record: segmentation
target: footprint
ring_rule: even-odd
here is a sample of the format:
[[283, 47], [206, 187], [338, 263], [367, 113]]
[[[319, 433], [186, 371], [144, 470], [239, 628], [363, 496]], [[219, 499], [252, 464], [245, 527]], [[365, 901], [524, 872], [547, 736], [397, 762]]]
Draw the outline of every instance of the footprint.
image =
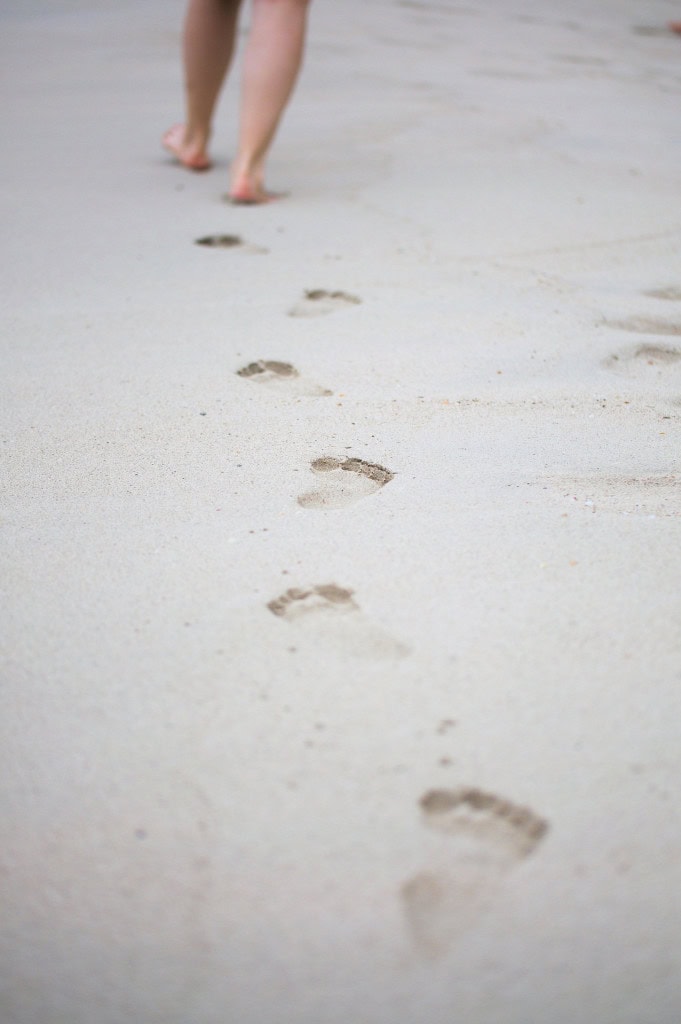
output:
[[681, 301], [681, 288], [673, 286], [665, 288], [652, 289], [642, 292], [645, 296], [657, 299], [669, 301]]
[[328, 314], [336, 310], [361, 303], [361, 299], [357, 297], [342, 291], [329, 291], [321, 289], [312, 289], [305, 292], [304, 296], [289, 312], [289, 316], [298, 317], [311, 317]]
[[298, 497], [298, 502], [303, 508], [324, 509], [337, 509], [345, 507], [360, 499], [373, 494], [393, 479], [394, 475], [391, 471], [377, 464], [370, 463], [358, 458], [348, 458], [322, 457], [311, 462], [311, 470], [322, 478], [318, 490], [305, 493]]
[[667, 321], [651, 317], [633, 316], [623, 320], [605, 321], [607, 326], [620, 330], [635, 333], [669, 336], [681, 336], [681, 324]]
[[650, 376], [652, 372], [657, 377], [662, 373], [669, 374], [669, 367], [681, 362], [681, 349], [671, 345], [659, 345], [652, 343], [646, 343], [631, 349], [613, 354], [604, 360], [604, 366], [621, 374], [637, 377]]
[[309, 637], [312, 651], [317, 658], [320, 648], [330, 654], [377, 658], [398, 658], [409, 654], [409, 648], [379, 627], [366, 619], [354, 598], [352, 590], [329, 583], [306, 588], [291, 588], [267, 604], [268, 609], [276, 616], [302, 629]]
[[623, 515], [640, 515], [656, 517], [676, 517], [681, 515], [681, 477], [675, 474], [654, 474], [635, 476], [611, 474], [577, 478], [567, 477], [555, 478], [550, 481], [561, 492], [563, 499], [591, 513], [614, 512]]
[[509, 872], [534, 852], [548, 831], [548, 823], [529, 809], [473, 787], [454, 790], [429, 790], [420, 800], [423, 823], [442, 840], [434, 854], [432, 867], [411, 877], [401, 888], [401, 897], [407, 925], [417, 950], [426, 957], [433, 958], [443, 955], [464, 932], [473, 927], [481, 915], [493, 905]]
[[265, 248], [244, 242], [240, 236], [229, 234], [214, 234], [205, 236], [195, 240], [195, 244], [206, 247], [225, 248], [239, 248], [245, 252], [263, 254], [269, 252]]
[[283, 385], [288, 393], [311, 396], [332, 396], [332, 391], [319, 385], [301, 379], [299, 372], [292, 364], [273, 360], [258, 360], [247, 365], [236, 371], [238, 376], [251, 380], [259, 384], [272, 385], [278, 388]]
[[670, 347], [665, 347], [653, 345], [643, 345], [636, 349], [632, 358], [644, 360], [648, 366], [658, 363], [672, 364], [681, 360], [681, 350]]
[[637, 35], [644, 36], [660, 37], [661, 36], [671, 36], [672, 34], [671, 30], [665, 25], [640, 25], [636, 26], [632, 26], [631, 29], [632, 33]]

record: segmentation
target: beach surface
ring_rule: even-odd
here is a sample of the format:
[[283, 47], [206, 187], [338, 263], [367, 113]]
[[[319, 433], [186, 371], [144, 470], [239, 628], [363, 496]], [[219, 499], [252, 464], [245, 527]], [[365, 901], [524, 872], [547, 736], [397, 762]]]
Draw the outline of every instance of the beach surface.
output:
[[260, 208], [231, 207], [223, 199], [236, 133], [238, 67], [219, 107], [210, 173], [188, 174], [160, 149], [160, 134], [181, 115], [180, 0], [7, 0], [2, 7], [3, 253], [0, 554], [2, 711], [0, 721], [0, 1019], [7, 1024], [677, 1024], [681, 1017], [681, 829], [676, 792], [681, 764], [681, 40], [664, 27], [681, 9], [674, 1], [560, 0], [315, 0], [305, 72], [272, 154], [268, 184], [289, 197]]

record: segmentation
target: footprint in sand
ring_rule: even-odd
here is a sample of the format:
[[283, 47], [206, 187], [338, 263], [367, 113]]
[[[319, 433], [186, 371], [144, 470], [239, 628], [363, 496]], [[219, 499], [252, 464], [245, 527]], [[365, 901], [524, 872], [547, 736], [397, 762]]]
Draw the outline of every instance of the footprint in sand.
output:
[[345, 507], [376, 492], [394, 478], [394, 473], [380, 465], [367, 462], [358, 458], [348, 458], [342, 459], [328, 456], [312, 460], [311, 470], [320, 477], [319, 489], [302, 494], [298, 498], [298, 502], [303, 508], [322, 509], [337, 509]]
[[655, 363], [670, 364], [681, 361], [681, 349], [669, 346], [643, 345], [636, 349], [632, 356], [636, 359], [644, 359], [647, 365], [654, 365]]
[[663, 336], [681, 336], [681, 323], [676, 323], [653, 317], [633, 316], [622, 320], [611, 320], [605, 321], [606, 326], [616, 329], [633, 333]]
[[269, 385], [275, 388], [285, 390], [287, 394], [292, 394], [316, 397], [332, 395], [332, 391], [314, 383], [303, 379], [296, 368], [290, 363], [272, 360], [258, 360], [247, 365], [236, 371], [237, 375], [261, 385]]
[[666, 301], [681, 301], [681, 288], [674, 286], [660, 288], [647, 290], [642, 293], [648, 297]]
[[244, 242], [240, 236], [229, 234], [214, 234], [201, 237], [195, 240], [195, 244], [205, 247], [230, 249], [239, 248], [241, 251], [249, 253], [265, 254], [269, 251], [265, 248]]
[[360, 304], [362, 299], [342, 291], [329, 291], [321, 289], [312, 289], [306, 291], [303, 298], [289, 312], [289, 316], [298, 317], [313, 317], [330, 313], [336, 310]]
[[434, 853], [432, 867], [412, 877], [401, 888], [401, 898], [408, 928], [417, 950], [429, 959], [440, 956], [494, 904], [505, 879], [514, 867], [534, 852], [548, 831], [548, 823], [529, 809], [475, 788], [463, 788], [454, 790], [430, 790], [419, 800], [423, 823], [440, 838]]
[[[633, 348], [614, 353], [603, 361], [603, 365], [607, 368], [621, 374], [631, 377], [645, 378], [652, 376], [658, 377], [662, 375], [669, 377], [670, 368], [677, 364], [677, 370], [681, 370], [681, 348], [671, 345], [646, 343]], [[681, 376], [675, 370], [673, 376]]]
[[268, 603], [267, 607], [276, 616], [309, 632], [313, 650], [317, 653], [320, 647], [328, 653], [345, 654], [362, 657], [397, 658], [409, 654], [409, 648], [377, 626], [366, 620], [353, 596], [353, 590], [330, 583], [308, 588], [291, 588]]
[[595, 514], [604, 512], [653, 517], [677, 517], [681, 515], [681, 476], [674, 474], [658, 474], [629, 475], [621, 474], [601, 474], [592, 476], [551, 478], [550, 483], [561, 492], [563, 500], [569, 502], [570, 506]]
[[636, 35], [643, 36], [660, 37], [672, 35], [672, 30], [665, 25], [639, 25], [631, 27], [631, 32]]

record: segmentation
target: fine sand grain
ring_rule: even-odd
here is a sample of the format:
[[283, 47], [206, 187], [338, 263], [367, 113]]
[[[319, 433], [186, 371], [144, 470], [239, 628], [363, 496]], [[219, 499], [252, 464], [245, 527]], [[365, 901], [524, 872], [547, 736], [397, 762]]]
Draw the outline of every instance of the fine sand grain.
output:
[[679, 4], [542, 0], [314, 0], [306, 70], [273, 151], [269, 184], [289, 197], [256, 209], [223, 203], [237, 114], [236, 85], [228, 86], [214, 131], [213, 168], [197, 176], [174, 165], [158, 139], [181, 114], [180, 0], [6, 0], [0, 15], [5, 92], [2, 209], [4, 255], [0, 432], [1, 725], [0, 1024], [678, 1024], [681, 1016], [679, 815], [675, 803], [681, 764], [681, 244], [679, 132], [681, 39], [666, 29]]

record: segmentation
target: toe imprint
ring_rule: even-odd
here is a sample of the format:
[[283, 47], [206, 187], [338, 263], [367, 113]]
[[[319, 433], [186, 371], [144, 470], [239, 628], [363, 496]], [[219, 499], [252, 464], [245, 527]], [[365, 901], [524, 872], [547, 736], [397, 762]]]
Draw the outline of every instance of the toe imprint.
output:
[[209, 247], [231, 248], [243, 245], [243, 241], [240, 236], [234, 235], [219, 235], [215, 234], [202, 237], [196, 240], [196, 244]]
[[312, 381], [302, 379], [297, 369], [290, 363], [273, 360], [258, 360], [247, 365], [236, 371], [238, 376], [254, 381], [260, 384], [271, 385], [275, 388], [280, 388], [290, 395], [314, 397], [332, 396], [332, 391]]
[[383, 486], [393, 479], [394, 474], [385, 468], [377, 464], [373, 464], [357, 458], [348, 458], [340, 464], [340, 469], [344, 471], [358, 473], [365, 476], [379, 484], [379, 486]]
[[269, 251], [266, 248], [245, 242], [240, 236], [229, 234], [215, 234], [204, 236], [195, 240], [195, 244], [207, 247], [232, 249], [237, 248], [245, 253], [258, 254], [265, 254]]
[[362, 498], [374, 493], [393, 479], [394, 473], [379, 464], [370, 463], [355, 457], [340, 459], [333, 457], [321, 457], [311, 462], [311, 470], [322, 478], [320, 489], [299, 496], [298, 503], [304, 508], [332, 509], [344, 507]]
[[345, 611], [357, 609], [352, 590], [340, 587], [334, 583], [330, 583], [312, 587], [308, 589], [291, 588], [275, 599], [269, 602], [267, 606], [273, 614], [292, 620], [310, 612], [321, 611]]
[[237, 371], [238, 375], [245, 378], [272, 379], [285, 379], [299, 376], [298, 372], [293, 365], [288, 363], [270, 360], [260, 360], [251, 363]]
[[463, 788], [456, 790], [430, 790], [421, 798], [420, 803], [425, 823], [431, 828], [454, 835], [463, 833], [489, 835], [493, 841], [511, 843], [517, 852], [525, 856], [530, 853], [544, 836], [548, 828], [546, 821], [540, 818], [527, 808], [513, 804], [492, 794], [473, 788]]
[[361, 303], [361, 299], [344, 291], [329, 291], [322, 289], [310, 289], [305, 292], [303, 299], [294, 306], [289, 312], [289, 316], [300, 317], [309, 317], [327, 314], [339, 309]]

